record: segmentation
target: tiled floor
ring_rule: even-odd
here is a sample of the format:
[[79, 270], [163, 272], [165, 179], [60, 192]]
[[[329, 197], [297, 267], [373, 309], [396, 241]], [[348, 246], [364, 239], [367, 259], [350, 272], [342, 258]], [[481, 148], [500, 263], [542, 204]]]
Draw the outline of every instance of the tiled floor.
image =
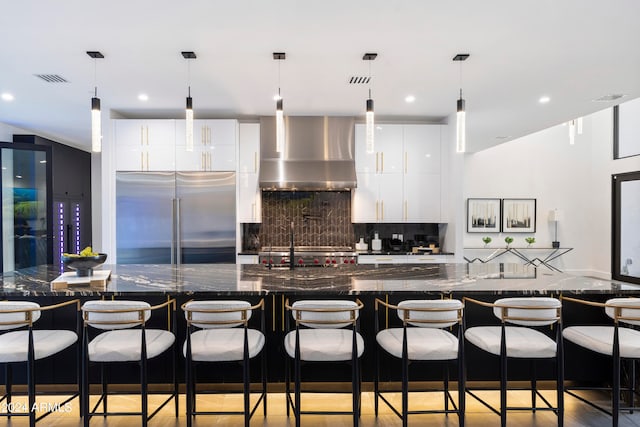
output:
[[[566, 408], [565, 427], [598, 427], [611, 425], [610, 418], [570, 396], [565, 395]], [[251, 426], [273, 427], [294, 426], [294, 418], [286, 418], [284, 393], [270, 393], [268, 397], [268, 415], [265, 419], [260, 408], [252, 420]], [[401, 425], [400, 419], [387, 408], [381, 405], [380, 415], [375, 418], [373, 406], [373, 393], [367, 392], [363, 394], [363, 404], [361, 422], [361, 427], [389, 427]], [[508, 413], [508, 425], [519, 427], [544, 427], [556, 425], [556, 416], [550, 412], [538, 412], [534, 414], [525, 411]], [[467, 426], [499, 426], [499, 418], [470, 396], [467, 401], [466, 422]], [[315, 394], [303, 399], [302, 405], [305, 410], [316, 409], [349, 410], [351, 399], [324, 394]], [[198, 409], [203, 410], [216, 407], [226, 410], [234, 410], [242, 406], [241, 395], [207, 395], [198, 399]], [[71, 413], [55, 413], [41, 421], [38, 425], [61, 427], [77, 427], [83, 425], [78, 415], [78, 400], [71, 402]], [[174, 427], [187, 425], [184, 414], [184, 395], [180, 395], [181, 415], [175, 419], [172, 403], [164, 408], [150, 422], [151, 427]], [[302, 415], [302, 426], [323, 427], [346, 427], [351, 425], [351, 418], [347, 416]], [[458, 426], [458, 418], [454, 415], [414, 415], [409, 420], [410, 426]], [[199, 427], [210, 426], [227, 427], [244, 425], [241, 416], [197, 416], [193, 425]], [[99, 417], [92, 418], [90, 426], [115, 427], [138, 427], [141, 420], [137, 417], [119, 417], [113, 416], [106, 419]], [[110, 409], [127, 410], [138, 410], [140, 400], [134, 395], [110, 397]], [[621, 415], [620, 427], [640, 426], [640, 413]], [[528, 404], [529, 392], [511, 392], [509, 396], [509, 405]], [[442, 405], [442, 394], [429, 393], [418, 395], [425, 405]], [[10, 421], [0, 418], [0, 425], [13, 426], [28, 426], [27, 420], [13, 417]], [[498, 392], [480, 392], [479, 394], [493, 402], [498, 402]], [[152, 396], [150, 400], [150, 408], [162, 400], [160, 396]], [[555, 392], [544, 392], [545, 396], [553, 403], [555, 399]], [[399, 395], [390, 394], [391, 399], [399, 404]], [[54, 401], [40, 396], [38, 402]], [[414, 399], [410, 404], [417, 405], [419, 399]], [[597, 395], [590, 396], [596, 401]]]

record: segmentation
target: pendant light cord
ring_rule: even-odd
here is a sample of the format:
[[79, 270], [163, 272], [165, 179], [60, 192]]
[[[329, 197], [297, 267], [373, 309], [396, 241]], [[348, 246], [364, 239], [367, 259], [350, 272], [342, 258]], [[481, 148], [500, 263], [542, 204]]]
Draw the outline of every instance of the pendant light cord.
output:
[[281, 86], [281, 59], [278, 59], [278, 99], [281, 99], [281, 90], [280, 92]]
[[369, 99], [371, 99], [371, 62], [373, 61], [369, 60], [369, 78]]
[[97, 58], [94, 58], [94, 91], [95, 95], [94, 95], [97, 99]]
[[191, 97], [190, 92], [190, 59], [187, 59], [187, 74], [188, 92], [188, 97]]
[[460, 99], [462, 99], [462, 62], [464, 61], [459, 61], [459, 77], [460, 95]]

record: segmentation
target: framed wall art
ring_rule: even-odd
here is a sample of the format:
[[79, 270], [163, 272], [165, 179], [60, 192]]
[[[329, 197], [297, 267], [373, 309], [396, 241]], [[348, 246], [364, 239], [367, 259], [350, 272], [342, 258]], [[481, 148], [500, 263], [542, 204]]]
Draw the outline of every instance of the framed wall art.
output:
[[501, 214], [500, 203], [500, 199], [486, 198], [467, 198], [467, 232], [476, 233], [500, 232]]
[[536, 231], [536, 199], [502, 199], [502, 233], [516, 233], [520, 232], [525, 233], [531, 233]]

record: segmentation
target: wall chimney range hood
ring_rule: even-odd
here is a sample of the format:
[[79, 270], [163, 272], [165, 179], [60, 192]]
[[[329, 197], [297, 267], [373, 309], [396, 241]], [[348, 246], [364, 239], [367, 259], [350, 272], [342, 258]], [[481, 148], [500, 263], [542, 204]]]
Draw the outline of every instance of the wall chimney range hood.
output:
[[260, 131], [261, 157], [259, 179], [259, 185], [263, 190], [306, 191], [336, 191], [356, 188], [356, 179], [354, 155], [354, 141], [355, 119], [351, 117], [316, 117], [290, 116], [285, 118], [285, 140], [284, 149], [280, 154], [276, 150], [276, 132], [275, 117], [262, 117]]

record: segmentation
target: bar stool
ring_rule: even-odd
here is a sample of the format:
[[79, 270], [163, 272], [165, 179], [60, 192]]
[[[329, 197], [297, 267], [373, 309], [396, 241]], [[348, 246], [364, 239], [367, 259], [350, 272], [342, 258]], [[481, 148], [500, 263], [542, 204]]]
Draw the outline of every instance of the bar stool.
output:
[[[613, 325], [574, 326], [566, 327], [563, 332], [565, 340], [573, 343], [587, 350], [612, 357], [612, 387], [567, 387], [566, 392], [572, 396], [607, 414], [612, 416], [612, 426], [617, 427], [619, 423], [619, 414], [621, 410], [634, 411], [634, 395], [636, 394], [635, 371], [636, 362], [640, 357], [640, 331], [627, 327], [622, 327], [620, 323], [635, 326], [640, 325], [640, 298], [615, 298], [607, 300], [605, 304], [566, 297], [562, 297], [563, 301], [567, 301], [589, 306], [603, 308], [607, 316], [613, 319]], [[573, 392], [573, 390], [604, 390], [611, 391], [611, 407], [610, 411]], [[621, 362], [628, 360], [631, 365], [630, 383], [628, 388], [621, 389]], [[627, 391], [629, 407], [620, 407], [620, 401], [621, 390]]]
[[[359, 332], [359, 312], [363, 305], [360, 301], [338, 300], [299, 300], [290, 305], [288, 298], [285, 303], [286, 310], [290, 311], [295, 322], [295, 329], [291, 330], [288, 315], [286, 322], [288, 332], [284, 339], [284, 347], [288, 356], [285, 371], [287, 410], [287, 417], [293, 407], [296, 427], [300, 427], [301, 414], [352, 415], [354, 427], [359, 425], [361, 395], [359, 359], [364, 351], [364, 341]], [[330, 411], [322, 412], [301, 410], [301, 364], [308, 363], [338, 362], [351, 364], [352, 382], [352, 412]], [[292, 401], [290, 390], [290, 359], [294, 359], [294, 401]]]
[[[263, 349], [265, 345], [265, 326], [264, 303], [263, 299], [258, 304], [253, 306], [247, 301], [189, 301], [182, 306], [187, 322], [187, 338], [183, 347], [183, 353], [186, 359], [186, 386], [187, 426], [191, 427], [194, 415], [208, 415], [233, 414], [244, 415], [244, 427], [250, 426], [250, 420], [261, 402], [264, 416], [267, 416], [266, 370], [266, 358]], [[243, 373], [244, 411], [196, 411], [196, 379], [194, 373], [194, 365], [198, 363], [217, 363], [220, 362], [242, 362]], [[259, 399], [251, 409], [250, 404], [250, 360], [261, 354], [261, 380], [262, 388]], [[254, 310], [260, 310], [260, 330], [252, 329], [247, 326]]]
[[[75, 322], [76, 332], [68, 330], [35, 330], [32, 325], [41, 318], [41, 312], [54, 310], [67, 306], [76, 306], [76, 316], [78, 320], [79, 300], [72, 300], [58, 304], [42, 307], [35, 302], [17, 301], [0, 301], [0, 331], [11, 331], [0, 334], [0, 362], [5, 368], [5, 394], [0, 398], [0, 402], [4, 402], [7, 412], [0, 415], [8, 417], [23, 416], [29, 417], [29, 425], [33, 427], [37, 421], [50, 414], [52, 410], [47, 411], [43, 414], [37, 417], [36, 394], [36, 361], [50, 357], [72, 346], [78, 339], [78, 321]], [[25, 364], [27, 372], [27, 386], [28, 406], [14, 404], [12, 389], [13, 384], [12, 377], [13, 366], [18, 364]], [[48, 406], [53, 408], [62, 407], [80, 394], [75, 393], [63, 402]], [[75, 382], [79, 385], [78, 377]], [[27, 330], [14, 330], [24, 328]]]
[[[174, 298], [155, 306], [143, 301], [110, 300], [88, 301], [82, 305], [83, 319], [83, 374], [82, 401], [85, 427], [89, 426], [91, 417], [97, 415], [141, 415], [141, 425], [146, 427], [150, 419], [163, 407], [175, 398], [175, 416], [178, 417], [178, 386], [175, 371], [176, 352], [174, 343], [176, 334], [175, 310], [176, 306]], [[136, 363], [140, 366], [141, 412], [108, 412], [107, 402], [108, 392], [104, 366], [111, 363]], [[172, 365], [173, 385], [169, 396], [150, 416], [148, 412], [148, 389], [147, 370], [148, 360], [159, 356], [172, 348]], [[102, 384], [102, 392], [95, 406], [90, 410], [89, 368], [91, 364], [99, 364], [101, 368]], [[152, 312], [166, 307], [169, 312], [169, 321], [172, 331], [145, 328]], [[97, 336], [90, 338], [90, 327], [101, 331]], [[102, 402], [103, 412], [96, 412]]]
[[[481, 350], [500, 357], [500, 411], [498, 411], [468, 389], [468, 393], [501, 417], [501, 427], [507, 427], [507, 410], [550, 410], [557, 414], [558, 426], [563, 426], [564, 411], [563, 386], [564, 379], [561, 316], [561, 303], [558, 299], [546, 297], [512, 298], [499, 299], [492, 304], [465, 297], [464, 301], [492, 308], [494, 315], [501, 321], [501, 326], [479, 326], [468, 328], [465, 332], [466, 339]], [[557, 406], [553, 407], [539, 392], [536, 387], [535, 372], [532, 368], [531, 387], [532, 407], [507, 407], [507, 359], [530, 359], [533, 369], [537, 360], [556, 359], [556, 380]], [[555, 326], [554, 339], [541, 331], [548, 330], [550, 325]], [[536, 407], [536, 396], [547, 405], [543, 407]], [[518, 326], [506, 326], [512, 324]]]
[[[374, 384], [375, 406], [375, 414], [378, 415], [378, 400], [380, 399], [390, 407], [402, 420], [403, 427], [408, 427], [408, 414], [457, 413], [459, 418], [459, 425], [464, 427], [465, 395], [464, 356], [464, 329], [462, 324], [463, 304], [458, 300], [407, 300], [393, 305], [376, 298], [375, 303], [376, 333], [376, 367]], [[408, 410], [409, 364], [421, 362], [436, 362], [443, 361], [445, 370], [444, 383], [444, 409], [436, 410]], [[399, 412], [384, 396], [379, 388], [380, 374], [380, 348], [390, 355], [402, 361], [402, 408]], [[393, 327], [380, 330], [379, 307], [395, 310], [402, 323], [402, 327]], [[449, 393], [449, 365], [450, 361], [457, 361], [458, 379], [458, 406]], [[444, 329], [457, 325], [456, 335]], [[453, 405], [453, 409], [449, 409], [449, 402]]]

